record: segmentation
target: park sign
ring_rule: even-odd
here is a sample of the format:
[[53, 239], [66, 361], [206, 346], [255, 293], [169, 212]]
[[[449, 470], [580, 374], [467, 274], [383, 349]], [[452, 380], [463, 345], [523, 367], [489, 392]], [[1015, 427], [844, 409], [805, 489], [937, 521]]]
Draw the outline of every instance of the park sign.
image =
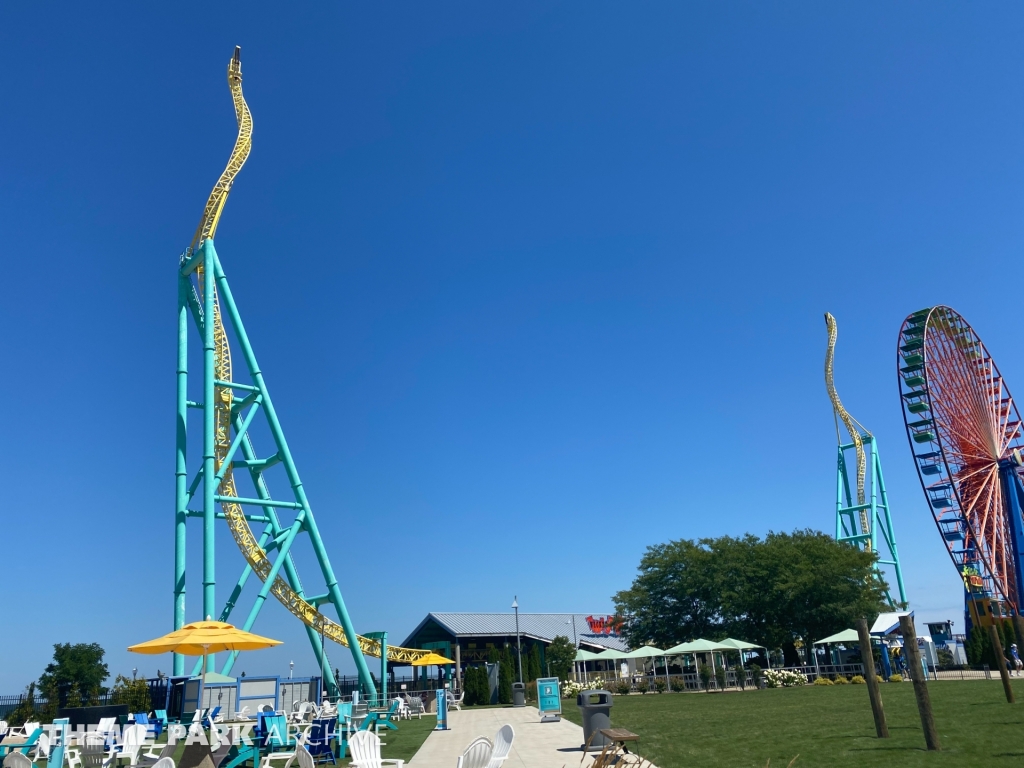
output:
[[541, 722], [556, 722], [560, 720], [561, 708], [561, 700], [559, 686], [559, 679], [555, 677], [537, 678], [538, 708], [539, 712], [543, 716]]

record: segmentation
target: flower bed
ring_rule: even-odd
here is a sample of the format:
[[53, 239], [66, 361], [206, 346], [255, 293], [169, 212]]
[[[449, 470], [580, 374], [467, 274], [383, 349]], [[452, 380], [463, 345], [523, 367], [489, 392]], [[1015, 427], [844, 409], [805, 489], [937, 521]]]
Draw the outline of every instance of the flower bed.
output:
[[770, 669], [763, 672], [764, 679], [767, 687], [772, 688], [801, 686], [806, 685], [808, 681], [806, 675], [798, 672], [794, 672], [787, 670], [776, 670]]

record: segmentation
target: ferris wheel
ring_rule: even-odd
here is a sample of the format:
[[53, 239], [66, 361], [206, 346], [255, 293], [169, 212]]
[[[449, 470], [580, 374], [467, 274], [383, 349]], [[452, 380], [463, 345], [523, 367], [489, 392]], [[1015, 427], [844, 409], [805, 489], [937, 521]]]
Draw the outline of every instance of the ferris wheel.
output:
[[969, 619], [977, 624], [987, 615], [1001, 615], [1006, 608], [1016, 612], [1024, 607], [1024, 574], [1021, 570], [1024, 547], [1024, 489], [1020, 476], [1024, 439], [1020, 414], [992, 356], [971, 326], [954, 309], [939, 305], [908, 315], [900, 330], [898, 353], [898, 377], [906, 428], [921, 484], [943, 541], [964, 582]]

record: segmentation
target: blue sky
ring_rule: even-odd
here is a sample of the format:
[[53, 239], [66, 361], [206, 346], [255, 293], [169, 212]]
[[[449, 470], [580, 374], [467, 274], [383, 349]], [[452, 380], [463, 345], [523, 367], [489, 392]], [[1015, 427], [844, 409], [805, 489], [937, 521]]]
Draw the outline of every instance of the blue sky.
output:
[[[123, 648], [171, 628], [176, 263], [229, 151], [236, 130], [224, 73], [234, 45], [242, 45], [245, 91], [255, 119], [254, 150], [227, 205], [217, 242], [357, 628], [403, 638], [428, 611], [507, 611], [514, 593], [528, 611], [609, 611], [613, 592], [628, 586], [645, 546], [675, 538], [833, 527], [835, 436], [822, 376], [826, 309], [840, 321], [836, 383], [851, 412], [878, 436], [910, 598], [920, 618], [963, 620], [958, 582], [923, 500], [903, 431], [895, 374], [895, 336], [906, 313], [943, 302], [963, 312], [988, 344], [1012, 388], [1024, 387], [1016, 302], [1024, 224], [1023, 10], [1011, 4], [595, 3], [296, 5], [3, 4], [0, 14], [0, 223], [5, 267], [2, 472], [5, 603], [20, 610], [0, 635], [0, 693], [15, 693], [42, 671], [54, 642], [99, 641], [114, 671], [152, 674], [167, 661], [131, 656]], [[282, 608], [272, 604], [256, 626], [286, 646], [246, 657], [235, 671], [309, 674], [316, 668], [303, 634]], [[243, 563], [222, 528], [217, 573], [222, 600]], [[197, 528], [190, 540], [189, 618], [200, 618]]]

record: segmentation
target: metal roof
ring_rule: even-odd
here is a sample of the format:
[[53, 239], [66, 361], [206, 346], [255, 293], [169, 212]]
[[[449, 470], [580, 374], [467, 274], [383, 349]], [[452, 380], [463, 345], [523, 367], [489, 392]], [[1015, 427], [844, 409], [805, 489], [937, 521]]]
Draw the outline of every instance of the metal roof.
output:
[[[630, 650], [624, 639], [617, 635], [592, 632], [587, 617], [602, 616], [606, 614], [534, 613], [519, 612], [519, 628], [521, 636], [549, 642], [559, 634], [579, 643], [580, 647], [587, 646], [600, 649]], [[515, 613], [462, 613], [430, 612], [401, 644], [407, 646], [414, 642], [413, 638], [428, 622], [434, 621], [446, 631], [459, 638], [502, 636], [514, 636], [516, 631]], [[575, 624], [575, 639], [573, 630]]]

